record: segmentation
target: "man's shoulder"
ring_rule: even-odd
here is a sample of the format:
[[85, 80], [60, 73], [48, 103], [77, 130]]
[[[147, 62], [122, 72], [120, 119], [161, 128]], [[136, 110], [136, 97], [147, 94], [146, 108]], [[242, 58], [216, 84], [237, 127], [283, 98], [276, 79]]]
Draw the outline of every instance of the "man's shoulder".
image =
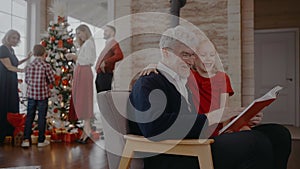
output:
[[138, 80], [138, 81], [145, 82], [154, 82], [161, 83], [159, 82], [169, 81], [160, 73], [157, 74], [152, 72], [153, 73], [148, 74], [150, 75], [141, 76]]
[[160, 73], [156, 74], [157, 73], [151, 73], [148, 75], [139, 77], [136, 81], [133, 87], [144, 87], [156, 89], [162, 89], [166, 88], [171, 87], [172, 84]]
[[36, 67], [47, 68], [51, 68], [51, 67], [50, 63], [46, 63], [48, 62], [41, 60], [38, 59], [34, 60], [34, 61], [30, 63], [28, 67]]

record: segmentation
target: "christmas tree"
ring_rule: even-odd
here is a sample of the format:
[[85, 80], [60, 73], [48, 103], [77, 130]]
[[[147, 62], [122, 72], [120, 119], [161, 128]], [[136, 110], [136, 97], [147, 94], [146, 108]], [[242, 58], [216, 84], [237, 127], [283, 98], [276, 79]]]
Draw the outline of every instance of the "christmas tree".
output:
[[58, 1], [53, 1], [56, 3], [52, 4], [51, 12], [55, 14], [54, 17], [54, 21], [50, 21], [47, 31], [47, 35], [42, 39], [41, 44], [45, 47], [48, 52], [48, 56], [46, 58], [46, 62], [50, 63], [55, 73], [55, 83], [52, 85], [50, 85], [51, 91], [51, 98], [49, 98], [48, 117], [50, 124], [56, 127], [65, 127], [62, 122], [67, 121], [70, 104], [72, 83], [71, 82], [72, 80], [74, 64], [73, 61], [67, 60], [65, 56], [68, 53], [75, 53], [76, 49], [73, 43], [74, 35], [72, 32], [74, 30], [68, 30], [69, 25], [64, 15], [65, 11], [62, 8], [64, 4], [63, 4]]

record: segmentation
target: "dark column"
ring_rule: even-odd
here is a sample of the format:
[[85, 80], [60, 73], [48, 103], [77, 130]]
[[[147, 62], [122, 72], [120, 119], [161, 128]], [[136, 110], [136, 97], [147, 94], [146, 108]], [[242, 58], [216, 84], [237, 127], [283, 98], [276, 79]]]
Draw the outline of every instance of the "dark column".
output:
[[180, 8], [181, 8], [186, 4], [186, 0], [170, 0], [171, 6], [170, 12], [173, 17], [171, 19], [171, 27], [174, 27], [178, 25], [179, 23], [180, 12]]

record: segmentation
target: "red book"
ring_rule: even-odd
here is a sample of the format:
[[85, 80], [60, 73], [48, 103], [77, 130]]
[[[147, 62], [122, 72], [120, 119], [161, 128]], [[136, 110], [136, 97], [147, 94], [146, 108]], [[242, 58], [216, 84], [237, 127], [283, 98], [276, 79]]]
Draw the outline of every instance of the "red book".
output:
[[252, 118], [257, 114], [263, 109], [269, 105], [275, 100], [276, 100], [278, 93], [282, 88], [281, 86], [276, 86], [268, 92], [263, 96], [255, 100], [241, 113], [220, 130], [219, 133], [220, 134], [227, 131], [239, 131], [240, 128], [246, 125], [247, 125], [251, 118]]

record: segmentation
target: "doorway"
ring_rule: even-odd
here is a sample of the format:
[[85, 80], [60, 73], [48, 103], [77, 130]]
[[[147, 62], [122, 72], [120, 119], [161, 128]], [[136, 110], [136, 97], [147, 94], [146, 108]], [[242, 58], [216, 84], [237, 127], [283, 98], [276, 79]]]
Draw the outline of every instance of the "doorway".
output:
[[263, 110], [264, 114], [263, 123], [276, 123], [300, 127], [299, 104], [299, 38], [299, 29], [277, 29], [275, 30], [261, 30], [255, 31], [254, 39], [255, 45], [254, 69], [255, 77], [255, 97], [258, 98], [264, 94], [276, 85], [281, 85], [284, 89], [280, 93], [278, 99], [268, 107]]

